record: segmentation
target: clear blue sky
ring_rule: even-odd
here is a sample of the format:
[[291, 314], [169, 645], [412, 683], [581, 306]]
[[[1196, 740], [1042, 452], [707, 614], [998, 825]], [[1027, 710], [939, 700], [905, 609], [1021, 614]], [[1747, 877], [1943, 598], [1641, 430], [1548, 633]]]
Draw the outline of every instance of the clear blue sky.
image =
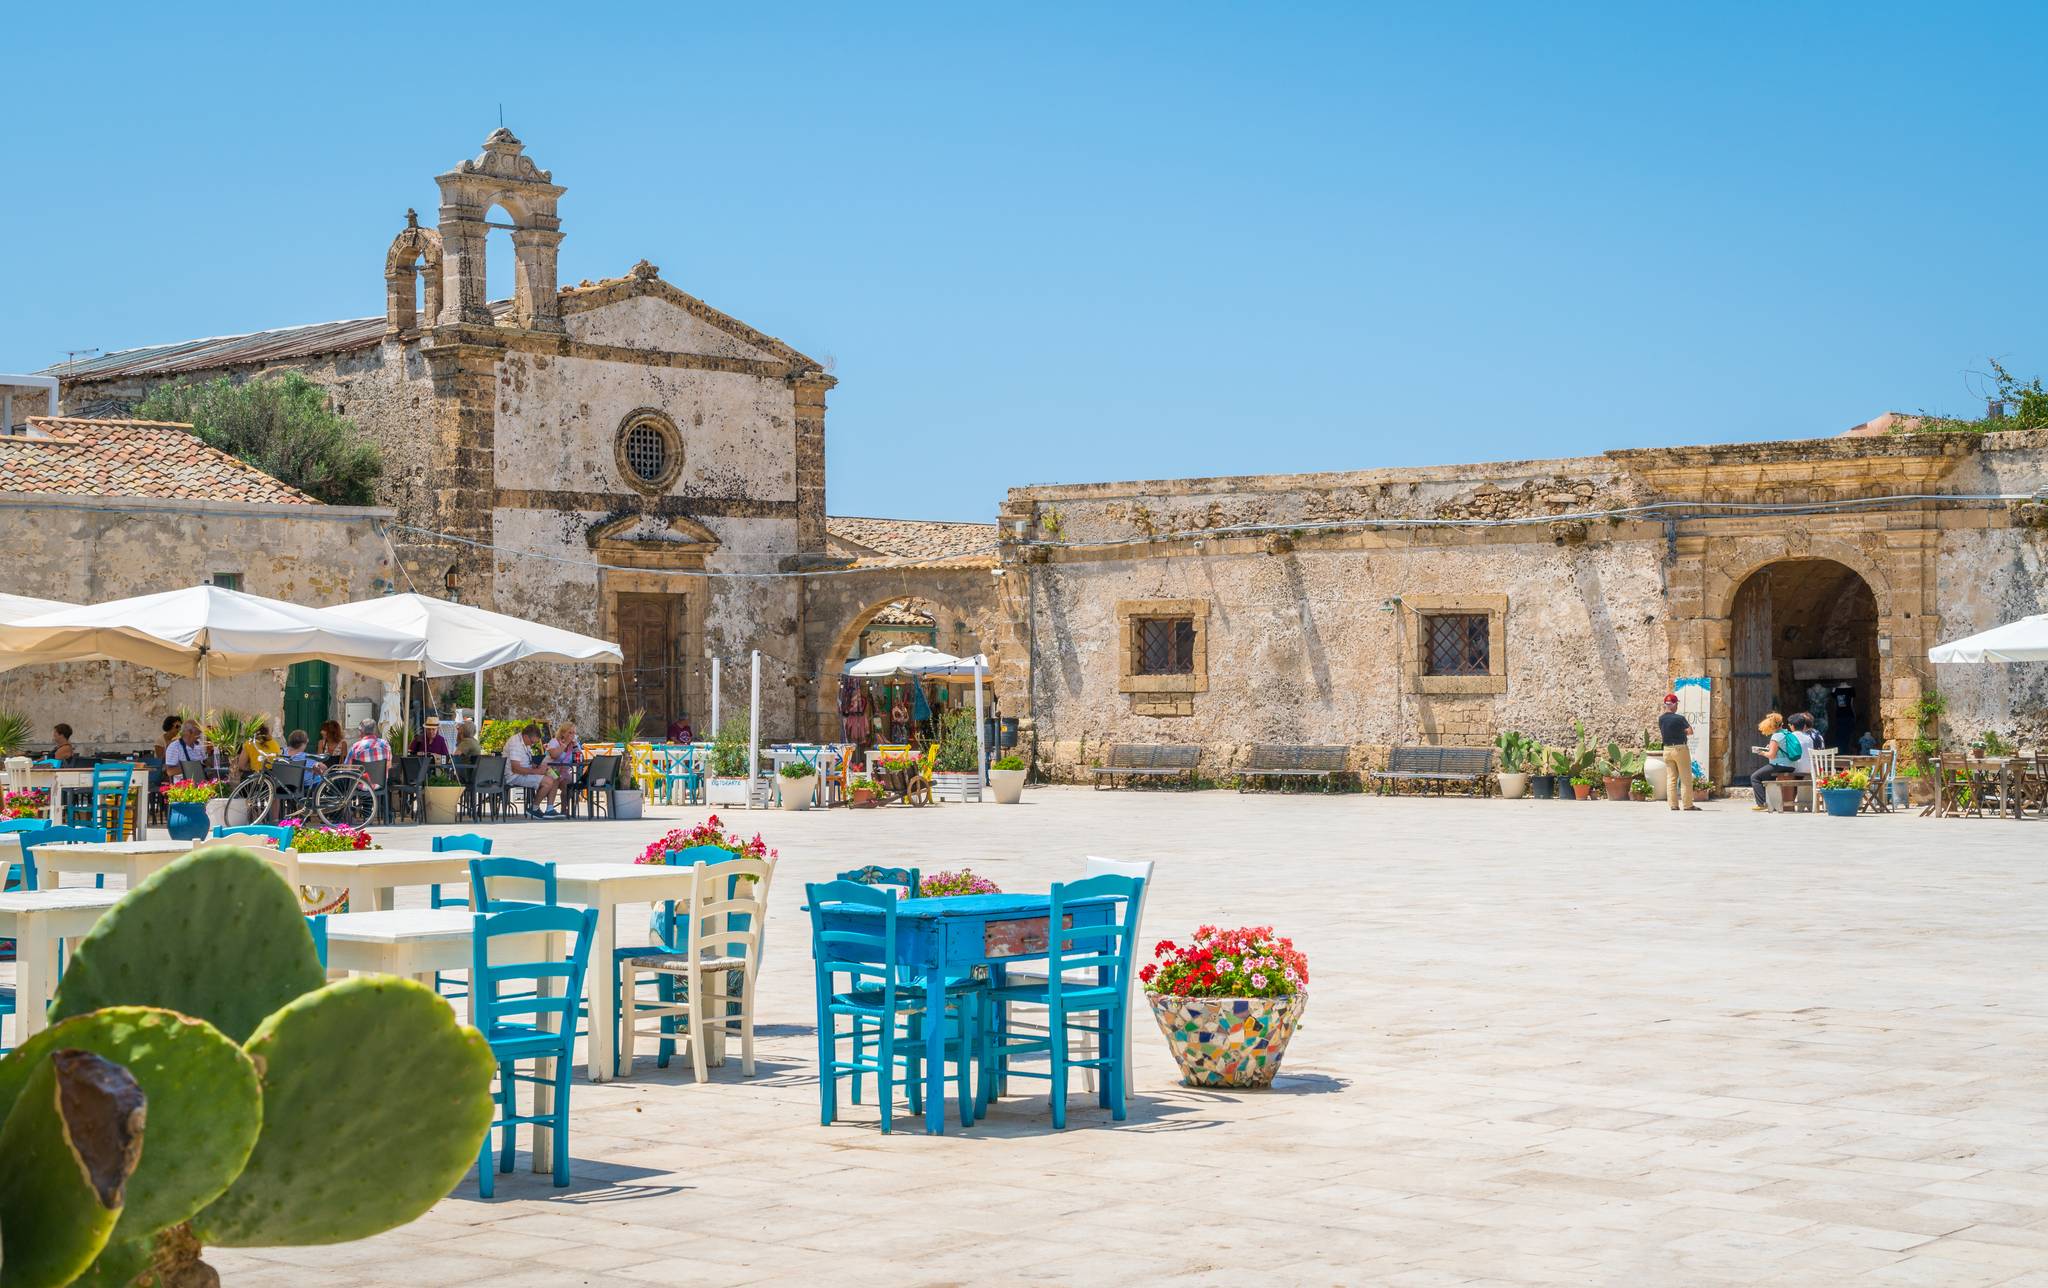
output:
[[1612, 447], [1828, 435], [1885, 409], [1968, 411], [1987, 353], [2029, 375], [2048, 367], [2034, 273], [2048, 216], [2041, 101], [2022, 64], [2048, 33], [2043, 6], [1809, 5], [785, 5], [220, 7], [26, 6], [9, 16], [0, 370], [41, 368], [75, 347], [120, 347], [382, 311], [381, 256], [410, 204], [432, 219], [435, 173], [476, 152], [499, 114], [566, 187], [562, 280], [616, 275], [644, 255], [681, 287], [833, 364], [828, 504], [837, 513], [988, 519], [1006, 487], [1021, 483], [1371, 467], [1574, 454]]

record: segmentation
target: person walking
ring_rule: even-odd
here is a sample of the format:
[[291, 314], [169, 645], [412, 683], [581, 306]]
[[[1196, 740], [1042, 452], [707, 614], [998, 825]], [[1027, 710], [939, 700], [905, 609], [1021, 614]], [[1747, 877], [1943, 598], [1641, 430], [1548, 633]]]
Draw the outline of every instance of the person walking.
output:
[[1689, 722], [1678, 711], [1679, 699], [1675, 693], [1668, 693], [1663, 702], [1663, 709], [1659, 719], [1659, 732], [1667, 778], [1666, 791], [1670, 810], [1698, 810], [1693, 801], [1693, 773], [1688, 741], [1693, 731]]

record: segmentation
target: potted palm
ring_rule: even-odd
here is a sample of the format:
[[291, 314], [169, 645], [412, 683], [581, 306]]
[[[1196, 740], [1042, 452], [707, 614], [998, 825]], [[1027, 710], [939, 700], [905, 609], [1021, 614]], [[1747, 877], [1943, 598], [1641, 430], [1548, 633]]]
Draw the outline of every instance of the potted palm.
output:
[[1272, 926], [1225, 930], [1203, 925], [1185, 947], [1166, 940], [1158, 944], [1154, 960], [1139, 972], [1155, 1017], [1189, 1086], [1249, 1088], [1270, 1087], [1306, 1004], [1307, 966], [1305, 957], [1286, 937], [1275, 937]]
[[607, 731], [607, 741], [614, 743], [620, 748], [614, 774], [612, 800], [612, 818], [619, 820], [634, 820], [644, 816], [644, 788], [633, 775], [633, 745], [639, 738], [645, 710], [635, 710]]
[[707, 782], [707, 804], [744, 805], [748, 803], [749, 779], [748, 750], [748, 727], [744, 717], [734, 716], [727, 719], [717, 731], [710, 757], [710, 776]]
[[1530, 775], [1530, 758], [1538, 749], [1533, 741], [1517, 731], [1510, 730], [1499, 734], [1495, 744], [1500, 753], [1500, 768], [1497, 777], [1502, 798], [1512, 800], [1521, 798], [1528, 792]]
[[463, 788], [460, 778], [450, 770], [437, 766], [427, 776], [422, 791], [422, 805], [424, 821], [429, 824], [449, 825], [455, 823]]
[[780, 808], [791, 811], [806, 810], [812, 805], [818, 780], [815, 766], [801, 758], [792, 763], [783, 765], [779, 770], [780, 786]]
[[997, 759], [990, 770], [990, 785], [997, 804], [1019, 804], [1028, 770], [1026, 763], [1019, 755], [1010, 754]]

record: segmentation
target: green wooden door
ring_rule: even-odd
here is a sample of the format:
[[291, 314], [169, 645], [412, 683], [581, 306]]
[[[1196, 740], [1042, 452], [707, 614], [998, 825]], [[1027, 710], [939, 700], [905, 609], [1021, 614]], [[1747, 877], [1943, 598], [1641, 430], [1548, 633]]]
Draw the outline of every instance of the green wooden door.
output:
[[306, 731], [310, 739], [317, 741], [319, 726], [330, 717], [331, 666], [324, 661], [309, 661], [292, 665], [287, 672], [284, 689], [283, 730], [279, 731], [280, 737], [296, 729]]

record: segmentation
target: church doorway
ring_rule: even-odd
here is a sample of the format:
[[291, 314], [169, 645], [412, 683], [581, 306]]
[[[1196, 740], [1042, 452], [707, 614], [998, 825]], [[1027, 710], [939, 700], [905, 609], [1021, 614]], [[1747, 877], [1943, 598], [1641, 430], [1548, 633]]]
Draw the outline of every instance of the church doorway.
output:
[[1812, 713], [1829, 747], [1855, 753], [1865, 732], [1877, 731], [1880, 684], [1877, 599], [1869, 584], [1850, 567], [1829, 559], [1786, 559], [1768, 564], [1751, 573], [1737, 591], [1732, 612], [1729, 777], [1739, 779], [1758, 763], [1748, 748], [1758, 744], [1757, 725], [1769, 711]]
[[617, 596], [618, 638], [623, 656], [621, 715], [642, 711], [641, 730], [645, 737], [664, 737], [672, 722], [689, 718], [686, 661], [682, 645], [685, 595], [652, 593], [622, 593]]

